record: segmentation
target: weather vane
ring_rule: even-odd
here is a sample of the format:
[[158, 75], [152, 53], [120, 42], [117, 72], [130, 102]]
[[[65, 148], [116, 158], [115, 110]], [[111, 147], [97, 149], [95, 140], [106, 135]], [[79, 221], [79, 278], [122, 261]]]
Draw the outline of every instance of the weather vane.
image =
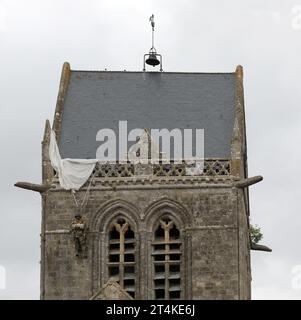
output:
[[155, 24], [154, 19], [154, 15], [153, 13], [149, 19], [150, 23], [151, 21], [152, 31], [152, 49], [154, 49], [154, 32]]
[[[152, 33], [152, 46], [148, 54], [145, 54], [144, 56], [143, 71], [146, 71], [145, 67], [145, 63], [154, 67], [158, 65], [160, 65], [160, 71], [163, 71], [162, 66], [162, 56], [156, 52], [156, 50], [154, 46], [154, 30], [155, 26], [154, 15], [153, 13], [149, 19], [150, 23], [151, 21]], [[160, 60], [158, 58], [159, 56]]]

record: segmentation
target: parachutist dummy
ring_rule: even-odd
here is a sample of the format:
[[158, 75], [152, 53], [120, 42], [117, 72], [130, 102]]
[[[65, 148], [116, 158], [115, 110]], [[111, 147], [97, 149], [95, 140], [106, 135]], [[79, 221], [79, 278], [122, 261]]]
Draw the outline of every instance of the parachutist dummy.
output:
[[71, 232], [73, 235], [74, 240], [75, 244], [75, 252], [77, 257], [85, 257], [86, 251], [86, 224], [84, 219], [81, 214], [77, 213], [74, 217], [74, 218], [71, 224]]

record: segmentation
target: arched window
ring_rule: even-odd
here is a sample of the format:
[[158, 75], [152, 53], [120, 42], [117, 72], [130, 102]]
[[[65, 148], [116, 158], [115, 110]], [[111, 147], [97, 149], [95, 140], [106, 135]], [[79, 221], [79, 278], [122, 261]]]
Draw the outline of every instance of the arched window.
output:
[[154, 231], [154, 236], [152, 246], [153, 273], [154, 299], [181, 299], [181, 243], [180, 232], [175, 222], [168, 216], [164, 216], [159, 221]]
[[119, 283], [122, 288], [126, 291], [134, 298], [136, 293], [136, 274], [137, 270], [135, 270], [136, 257], [135, 250], [135, 234], [129, 222], [123, 217], [119, 217], [113, 221], [110, 225], [108, 236], [109, 237], [108, 242], [108, 276], [112, 279]]

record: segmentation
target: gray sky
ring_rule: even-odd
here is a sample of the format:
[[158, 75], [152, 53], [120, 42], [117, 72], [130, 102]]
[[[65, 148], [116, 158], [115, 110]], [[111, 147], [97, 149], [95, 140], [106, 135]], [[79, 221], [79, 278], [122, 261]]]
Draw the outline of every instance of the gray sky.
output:
[[39, 260], [41, 203], [39, 194], [12, 187], [16, 181], [41, 182], [41, 143], [45, 120], [53, 118], [62, 63], [69, 60], [73, 69], [94, 70], [142, 70], [142, 58], [152, 45], [148, 17], [154, 12], [156, 21], [156, 49], [164, 55], [164, 71], [232, 72], [239, 63], [244, 66], [244, 75], [248, 147], [249, 176], [263, 174], [264, 181], [250, 188], [251, 222], [260, 225], [264, 234], [263, 243], [274, 249], [272, 253], [252, 252], [253, 299], [301, 299], [301, 288], [293, 288], [293, 267], [301, 264], [301, 231], [300, 188], [298, 179], [300, 175], [301, 115], [301, 91], [300, 87], [301, 61], [301, 0], [288, 1], [272, 0], [181, 0], [43, 0], [0, 0], [0, 108], [1, 113], [0, 140], [1, 151], [0, 208], [0, 264], [6, 268], [6, 290], [0, 290], [0, 299], [39, 299]]

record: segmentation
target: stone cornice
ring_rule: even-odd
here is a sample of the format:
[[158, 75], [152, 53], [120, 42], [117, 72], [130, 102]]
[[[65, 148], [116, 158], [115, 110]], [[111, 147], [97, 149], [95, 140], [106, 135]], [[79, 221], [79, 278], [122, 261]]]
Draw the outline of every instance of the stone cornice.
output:
[[[217, 177], [199, 176], [189, 177], [191, 176], [171, 177], [140, 176], [138, 177], [130, 177], [122, 178], [118, 177], [114, 178], [95, 178], [91, 186], [91, 190], [117, 190], [150, 189], [154, 190], [159, 189], [186, 189], [209, 188], [232, 188], [239, 179], [231, 176], [223, 177], [224, 176]], [[50, 190], [52, 192], [65, 190], [59, 186], [58, 179], [54, 179], [52, 185], [56, 187]], [[81, 188], [81, 192], [87, 189], [87, 184]]]

